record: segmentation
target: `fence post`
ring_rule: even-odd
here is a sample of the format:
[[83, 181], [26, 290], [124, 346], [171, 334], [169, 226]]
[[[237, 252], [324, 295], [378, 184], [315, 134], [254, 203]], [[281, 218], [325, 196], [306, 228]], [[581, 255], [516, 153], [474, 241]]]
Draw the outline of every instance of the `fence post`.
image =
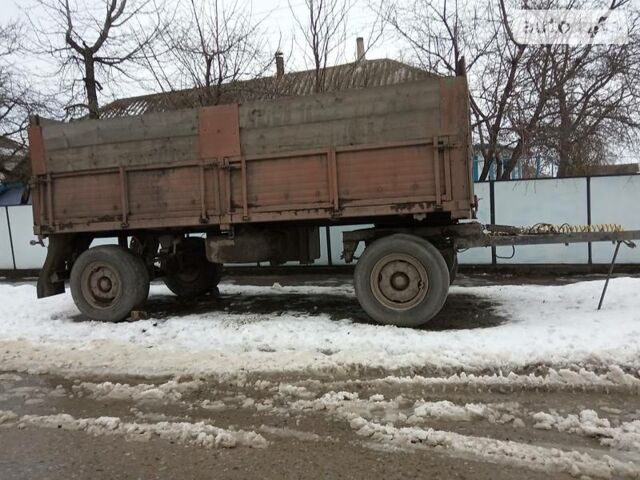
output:
[[326, 229], [325, 230], [326, 245], [327, 253], [328, 266], [333, 266], [332, 253], [331, 239], [330, 232], [330, 226], [326, 226], [322, 228]]
[[13, 242], [11, 226], [8, 209], [10, 207], [6, 206], [5, 207], [5, 213], [8, 231], [10, 248], [12, 257], [13, 270], [17, 270]]
[[[587, 223], [590, 227], [592, 224], [591, 200], [591, 176], [587, 176], [586, 179], [587, 203]], [[593, 261], [592, 252], [592, 242], [588, 242], [588, 265], [592, 265]]]
[[[494, 226], [496, 223], [495, 200], [495, 182], [492, 180], [490, 180], [490, 223]], [[497, 265], [497, 254], [496, 247], [492, 245], [491, 249], [492, 263], [493, 267]]]

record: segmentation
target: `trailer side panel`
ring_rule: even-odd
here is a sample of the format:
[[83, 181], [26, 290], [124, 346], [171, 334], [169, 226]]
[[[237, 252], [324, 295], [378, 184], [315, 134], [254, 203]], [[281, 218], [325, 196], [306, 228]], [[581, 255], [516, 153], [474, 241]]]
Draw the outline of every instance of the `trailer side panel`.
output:
[[36, 233], [43, 234], [177, 227], [198, 228], [256, 222], [308, 220], [324, 222], [348, 219], [357, 224], [358, 218], [448, 212], [453, 219], [471, 217], [473, 194], [470, 172], [470, 153], [467, 80], [456, 77], [335, 93], [232, 105], [223, 105], [133, 117], [36, 126], [30, 131], [30, 143], [42, 146], [34, 178]]

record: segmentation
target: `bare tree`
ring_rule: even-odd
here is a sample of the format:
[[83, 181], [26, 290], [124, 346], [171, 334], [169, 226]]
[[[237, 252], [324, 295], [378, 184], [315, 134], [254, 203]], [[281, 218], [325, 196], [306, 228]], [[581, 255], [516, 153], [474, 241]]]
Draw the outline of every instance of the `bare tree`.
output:
[[640, 130], [640, 70], [638, 66], [640, 59], [640, 13], [629, 0], [612, 0], [608, 6], [610, 10], [624, 8], [629, 18], [630, 42], [622, 45], [606, 45], [590, 44], [579, 46], [559, 45], [547, 46], [545, 53], [549, 57], [551, 80], [545, 89], [550, 100], [548, 113], [539, 128], [544, 135], [541, 141], [557, 159], [559, 176], [587, 174], [591, 165], [610, 163], [613, 147], [629, 146], [635, 141]]
[[145, 50], [146, 66], [160, 89], [164, 92], [196, 87], [201, 105], [212, 105], [220, 102], [224, 84], [231, 84], [241, 79], [253, 78], [263, 73], [271, 64], [273, 60], [271, 53], [266, 53], [266, 44], [260, 20], [255, 20], [247, 6], [236, 1], [231, 2], [196, 0], [188, 0], [186, 7], [176, 10], [172, 19], [170, 29], [163, 30], [159, 37], [158, 45], [150, 45]]
[[22, 50], [21, 41], [24, 29], [19, 23], [13, 22], [5, 25], [0, 25], [0, 181], [27, 181], [29, 174], [27, 161], [26, 132], [29, 115], [43, 109], [43, 101], [37, 93], [28, 85], [25, 74], [17, 65], [17, 59]]
[[[150, 0], [101, 0], [96, 8], [95, 3], [82, 0], [35, 0], [45, 15], [45, 19], [33, 25], [36, 36], [36, 52], [56, 58], [59, 65], [57, 75], [73, 97], [68, 108], [80, 107], [87, 110], [90, 118], [99, 118], [99, 102], [98, 93], [103, 90], [105, 81], [114, 80], [114, 75], [120, 74], [125, 77], [131, 77], [126, 65], [140, 59], [141, 53], [158, 35], [161, 29], [158, 20], [162, 5]], [[76, 103], [77, 93], [76, 84], [81, 81], [84, 99]]]
[[510, 8], [532, 8], [525, 0], [495, 0], [481, 5], [453, 0], [415, 0], [404, 7], [397, 7], [389, 21], [400, 35], [413, 49], [415, 62], [432, 72], [449, 75], [462, 73], [459, 68], [463, 56], [467, 58], [466, 69], [470, 87], [472, 124], [474, 131], [474, 141], [484, 160], [484, 164], [480, 179], [485, 180], [495, 165], [496, 178], [508, 179], [519, 162], [540, 154], [559, 165], [559, 175], [583, 173], [589, 164], [606, 162], [609, 146], [629, 144], [638, 131], [639, 69], [638, 13], [631, 6], [631, 0], [609, 0], [608, 5], [596, 0], [571, 0], [562, 3], [556, 0], [540, 0], [534, 8], [628, 8], [633, 18], [631, 41], [625, 45], [524, 45], [517, 42], [510, 28]]
[[300, 42], [296, 41], [304, 50], [306, 58], [312, 64], [315, 75], [314, 82], [314, 92], [321, 92], [325, 90], [326, 69], [328, 65], [337, 63], [343, 53], [346, 39], [346, 28], [350, 11], [354, 4], [353, 0], [304, 0], [304, 16], [297, 14], [293, 5], [289, 4], [296, 25], [302, 39]]
[[484, 165], [480, 177], [483, 181], [487, 178], [491, 169], [495, 164], [497, 176], [508, 176], [512, 168], [511, 163], [504, 164], [504, 138], [510, 133], [509, 114], [526, 78], [523, 74], [531, 60], [527, 47], [516, 43], [503, 18], [505, 9], [502, 1], [481, 4], [448, 0], [416, 0], [403, 7], [399, 5], [388, 20], [402, 38], [410, 45], [414, 53], [413, 60], [426, 70], [445, 75], [467, 75], [470, 87], [470, 99], [474, 140], [484, 159]]

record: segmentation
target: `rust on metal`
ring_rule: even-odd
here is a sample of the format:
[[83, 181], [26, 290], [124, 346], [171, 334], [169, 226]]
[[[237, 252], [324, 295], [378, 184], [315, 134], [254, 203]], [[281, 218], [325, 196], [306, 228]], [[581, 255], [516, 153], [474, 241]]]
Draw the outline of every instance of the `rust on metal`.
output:
[[199, 130], [198, 134], [199, 146], [199, 159], [209, 159], [238, 156], [241, 155], [240, 141], [239, 113], [237, 104], [221, 105], [200, 108], [198, 114]]

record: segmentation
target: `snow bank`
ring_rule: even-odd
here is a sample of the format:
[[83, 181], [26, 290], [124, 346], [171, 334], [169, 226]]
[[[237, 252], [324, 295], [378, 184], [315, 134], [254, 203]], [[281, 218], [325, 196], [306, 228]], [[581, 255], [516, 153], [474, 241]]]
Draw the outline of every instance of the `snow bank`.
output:
[[202, 386], [203, 382], [199, 380], [184, 382], [178, 382], [174, 380], [158, 385], [148, 384], [139, 384], [135, 385], [107, 382], [97, 383], [85, 382], [72, 386], [74, 393], [87, 392], [90, 398], [101, 400], [127, 400], [147, 402], [176, 402], [182, 399], [183, 395], [194, 392]]
[[535, 421], [534, 428], [550, 430], [555, 429], [562, 432], [575, 433], [585, 436], [597, 438], [602, 445], [621, 450], [640, 452], [640, 420], [635, 420], [628, 422], [622, 422], [618, 427], [612, 427], [608, 419], [599, 417], [597, 412], [588, 409], [582, 411], [578, 414], [571, 414], [564, 416], [554, 413], [538, 412], [532, 416]]
[[514, 415], [518, 410], [519, 404], [503, 404], [491, 405], [479, 403], [468, 403], [464, 405], [459, 405], [447, 400], [442, 401], [432, 402], [419, 401], [415, 403], [414, 408], [413, 415], [407, 419], [407, 423], [419, 423], [424, 417], [432, 417], [444, 420], [457, 421], [470, 421], [480, 419], [484, 419], [493, 424], [504, 424], [512, 422], [517, 427], [523, 427], [523, 422]]
[[[116, 324], [80, 321], [69, 294], [37, 300], [34, 286], [0, 284], [0, 329], [0, 369], [60, 372], [153, 375], [228, 373], [242, 371], [297, 371], [309, 369], [347, 369], [359, 365], [388, 368], [427, 366], [436, 368], [474, 370], [502, 368], [506, 371], [537, 364], [566, 367], [619, 365], [634, 369], [640, 368], [640, 278], [612, 279], [604, 309], [597, 312], [596, 307], [603, 281], [594, 281], [562, 286], [518, 286], [452, 287], [452, 293], [473, 295], [496, 305], [495, 310], [506, 319], [505, 323], [491, 328], [443, 331], [414, 330], [352, 322], [349, 318], [334, 320], [323, 314], [292, 312], [276, 315], [254, 313], [234, 314], [213, 309], [208, 313]], [[317, 294], [353, 296], [351, 287], [255, 287], [222, 285], [222, 294], [298, 295]], [[152, 296], [170, 294], [163, 286], [152, 286]]]
[[[490, 375], [478, 375], [464, 372], [448, 376], [436, 377], [427, 377], [419, 375], [405, 376], [388, 376], [380, 379], [366, 380], [367, 384], [418, 384], [433, 387], [437, 386], [448, 387], [469, 386], [477, 388], [520, 389], [561, 389], [571, 390], [576, 388], [586, 390], [592, 389], [609, 391], [618, 390], [634, 392], [640, 390], [640, 379], [626, 372], [616, 364], [605, 367], [606, 371], [601, 374], [582, 368], [575, 370], [549, 368], [546, 374], [531, 373], [526, 375], [510, 372], [505, 375], [501, 372]], [[361, 381], [357, 379], [344, 382], [346, 384], [360, 383]]]
[[575, 451], [569, 451], [483, 437], [476, 437], [445, 431], [407, 427], [398, 428], [388, 424], [384, 425], [374, 422], [366, 422], [355, 432], [361, 436], [370, 438], [374, 441], [402, 447], [415, 448], [420, 446], [445, 448], [458, 454], [479, 458], [500, 464], [517, 466], [545, 472], [566, 472], [576, 477], [587, 476], [602, 478], [637, 478], [637, 468], [632, 464], [605, 456], [599, 460], [586, 454]]
[[124, 437], [128, 440], [147, 441], [154, 437], [173, 442], [207, 448], [230, 448], [241, 446], [256, 448], [265, 448], [269, 443], [259, 433], [240, 430], [236, 431], [218, 428], [203, 422], [192, 423], [184, 422], [170, 422], [146, 423], [126, 422], [117, 417], [82, 418], [78, 419], [68, 414], [61, 414], [40, 416], [36, 415], [26, 415], [18, 417], [10, 412], [0, 411], [0, 420], [4, 419], [4, 423], [17, 423], [19, 428], [31, 427], [50, 428], [79, 431], [83, 431], [96, 436], [104, 435]]

